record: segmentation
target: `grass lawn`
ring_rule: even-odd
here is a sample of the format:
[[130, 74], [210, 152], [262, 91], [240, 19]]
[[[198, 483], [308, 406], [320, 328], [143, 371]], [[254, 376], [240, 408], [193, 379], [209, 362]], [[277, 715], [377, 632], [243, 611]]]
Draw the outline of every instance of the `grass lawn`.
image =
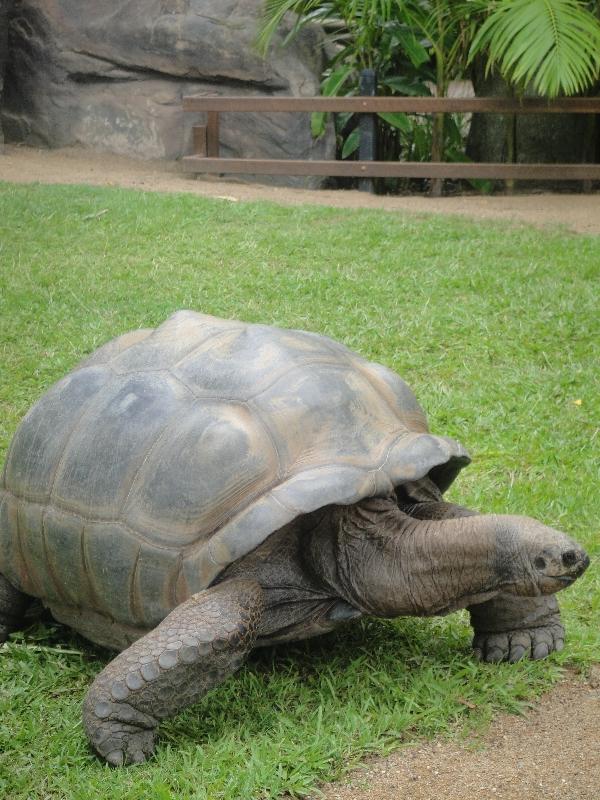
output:
[[256, 653], [237, 676], [162, 728], [155, 759], [140, 767], [112, 771], [90, 754], [80, 724], [80, 708], [85, 689], [110, 656], [65, 630], [38, 623], [0, 649], [0, 798], [90, 800], [275, 798], [283, 792], [306, 793], [321, 780], [338, 776], [366, 752], [384, 751], [420, 735], [460, 732], [483, 723], [498, 709], [517, 710], [559, 678], [564, 667], [584, 668], [600, 658], [600, 598], [598, 518], [600, 465], [600, 401], [600, 238], [455, 219], [306, 207], [289, 208], [112, 189], [0, 185], [0, 463], [20, 418], [45, 389], [101, 343], [129, 329], [157, 325], [176, 309], [191, 308], [216, 315], [323, 332], [399, 372], [412, 386], [428, 414], [433, 432], [458, 437], [471, 451], [475, 460], [449, 492], [450, 499], [487, 511], [530, 514], [571, 534], [587, 546], [595, 564], [561, 599], [568, 637], [565, 650], [543, 662], [479, 666], [470, 655], [470, 631], [464, 613], [434, 620], [365, 621], [318, 640]]

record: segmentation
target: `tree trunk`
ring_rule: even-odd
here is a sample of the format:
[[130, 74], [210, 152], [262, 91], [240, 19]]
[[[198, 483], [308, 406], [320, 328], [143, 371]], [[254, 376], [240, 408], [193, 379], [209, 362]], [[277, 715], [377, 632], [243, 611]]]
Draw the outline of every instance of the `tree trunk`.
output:
[[2, 120], [1, 115], [3, 99], [4, 80], [5, 68], [8, 58], [8, 15], [9, 7], [12, 3], [12, 0], [0, 0], [0, 153], [3, 153], [4, 137], [2, 127]]

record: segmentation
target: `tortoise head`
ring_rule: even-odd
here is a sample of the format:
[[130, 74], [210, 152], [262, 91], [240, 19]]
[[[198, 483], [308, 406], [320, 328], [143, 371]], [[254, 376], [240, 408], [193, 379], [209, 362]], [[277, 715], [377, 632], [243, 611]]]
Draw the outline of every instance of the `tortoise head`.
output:
[[516, 594], [525, 595], [552, 594], [572, 584], [588, 568], [590, 561], [588, 555], [580, 545], [563, 533], [528, 517], [508, 517], [498, 517], [498, 571], [505, 574], [509, 580], [509, 589]]

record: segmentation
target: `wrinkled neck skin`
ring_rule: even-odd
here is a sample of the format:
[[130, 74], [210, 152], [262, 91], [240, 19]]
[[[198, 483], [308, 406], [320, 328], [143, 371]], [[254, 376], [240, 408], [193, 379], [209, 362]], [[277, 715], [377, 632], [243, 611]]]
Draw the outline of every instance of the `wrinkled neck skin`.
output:
[[[503, 535], [502, 517], [478, 515], [440, 521], [416, 519], [405, 514], [389, 499], [373, 498], [353, 506], [333, 508], [328, 530], [315, 531], [311, 538], [307, 555], [313, 570], [333, 592], [364, 613], [384, 617], [438, 615], [486, 601], [511, 585], [517, 573], [522, 584], [525, 578], [527, 594], [539, 594], [533, 574], [530, 585], [526, 574], [528, 569], [517, 548], [513, 548]], [[498, 562], [499, 538], [502, 542], [503, 560]]]

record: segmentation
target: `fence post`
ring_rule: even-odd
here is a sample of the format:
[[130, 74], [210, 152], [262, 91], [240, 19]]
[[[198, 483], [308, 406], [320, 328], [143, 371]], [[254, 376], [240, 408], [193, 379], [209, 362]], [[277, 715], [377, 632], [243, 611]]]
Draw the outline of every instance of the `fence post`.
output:
[[[377, 118], [375, 114], [360, 113], [359, 122], [359, 159], [369, 161], [376, 160], [376, 156]], [[372, 69], [365, 69], [360, 72], [359, 94], [365, 96], [376, 96], [376, 72]], [[359, 181], [359, 191], [374, 192], [374, 183], [372, 179], [368, 178], [361, 178]]]
[[213, 111], [209, 111], [207, 114], [206, 139], [206, 149], [208, 157], [219, 157], [219, 112]]
[[[583, 136], [584, 140], [583, 147], [584, 151], [583, 156], [584, 162], [594, 162], [594, 158], [596, 122], [596, 115], [590, 114], [586, 116]], [[593, 184], [592, 180], [587, 179], [582, 182], [582, 189], [583, 193], [588, 194], [592, 192]]]

